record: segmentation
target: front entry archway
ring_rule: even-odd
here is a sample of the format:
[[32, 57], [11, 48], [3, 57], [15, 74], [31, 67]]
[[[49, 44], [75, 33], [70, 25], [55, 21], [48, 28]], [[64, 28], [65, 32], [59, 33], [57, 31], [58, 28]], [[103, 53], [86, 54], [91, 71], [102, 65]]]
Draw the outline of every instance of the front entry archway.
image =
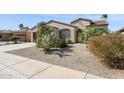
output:
[[37, 36], [37, 32], [33, 32], [33, 42], [36, 42]]

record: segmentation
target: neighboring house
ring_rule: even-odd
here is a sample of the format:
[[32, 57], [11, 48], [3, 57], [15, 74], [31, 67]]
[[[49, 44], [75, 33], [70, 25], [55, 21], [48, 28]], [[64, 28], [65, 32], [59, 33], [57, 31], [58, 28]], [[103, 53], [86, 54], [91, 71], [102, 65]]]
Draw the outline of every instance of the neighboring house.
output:
[[106, 20], [100, 20], [96, 21], [93, 21], [95, 27], [103, 29], [107, 29], [109, 24], [108, 23]]
[[0, 41], [8, 41], [10, 36], [13, 34], [11, 30], [0, 30]]
[[19, 41], [26, 42], [32, 42], [33, 40], [32, 35], [33, 37], [32, 32], [31, 30], [23, 30], [19, 31], [5, 30], [0, 30], [0, 41], [9, 41], [9, 37], [13, 36], [14, 35], [19, 37]]
[[[47, 23], [47, 25], [53, 28], [54, 30], [55, 35], [59, 38], [62, 39], [70, 39], [73, 43], [77, 43], [76, 42], [77, 33], [80, 31], [85, 31], [87, 27], [91, 27], [104, 28], [108, 28], [108, 22], [105, 20], [92, 21], [92, 20], [81, 18], [79, 18], [73, 21], [69, 24], [57, 21], [52, 20]], [[37, 25], [32, 28], [30, 29], [24, 29], [20, 31], [12, 32], [12, 31], [8, 33], [4, 33], [4, 36], [0, 31], [0, 38], [2, 37], [6, 38], [5, 37], [9, 38], [7, 37], [11, 35], [16, 35], [20, 37], [20, 41], [36, 41], [37, 33], [38, 29]], [[0, 40], [4, 40], [2, 39], [0, 39]]]

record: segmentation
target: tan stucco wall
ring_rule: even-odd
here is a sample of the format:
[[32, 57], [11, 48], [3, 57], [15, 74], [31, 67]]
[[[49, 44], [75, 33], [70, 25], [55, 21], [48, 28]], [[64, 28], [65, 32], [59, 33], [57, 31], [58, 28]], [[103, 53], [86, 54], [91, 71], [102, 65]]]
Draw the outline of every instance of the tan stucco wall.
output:
[[19, 32], [15, 32], [12, 34], [19, 37], [19, 41], [21, 41], [25, 42], [26, 40], [26, 31], [17, 31]]
[[[71, 39], [74, 44], [76, 41], [76, 33], [77, 29], [74, 27], [68, 26], [66, 25], [53, 22], [48, 23], [47, 25], [58, 28], [60, 32], [61, 29], [69, 29], [71, 32], [71, 34], [70, 41]], [[59, 33], [57, 33], [58, 35], [59, 37]]]
[[19, 37], [19, 41], [26, 42], [32, 42], [33, 40], [33, 32], [29, 30], [27, 31], [18, 31], [10, 33], [0, 33], [1, 36], [0, 41], [9, 41], [9, 37], [14, 35]]
[[28, 42], [32, 42], [33, 40], [33, 32], [29, 30], [25, 31], [22, 31], [14, 32], [13, 35], [18, 36], [20, 38], [19, 41]]
[[9, 41], [9, 37], [13, 34], [5, 33], [0, 33], [1, 36], [0, 41]]
[[81, 29], [85, 30], [87, 25], [88, 27], [90, 25], [90, 21], [80, 20], [78, 21], [77, 21], [71, 24], [74, 26], [76, 26], [80, 28]]
[[[71, 24], [78, 27], [81, 29], [86, 30], [87, 27], [85, 27], [90, 25], [90, 21], [84, 21], [86, 20], [82, 21], [84, 20], [80, 20]], [[106, 28], [107, 30], [108, 26], [109, 25], [98, 25], [100, 26], [96, 26], [94, 27], [100, 28], [104, 28], [105, 29]]]
[[29, 31], [26, 31], [26, 41], [29, 42], [33, 42], [33, 32]]

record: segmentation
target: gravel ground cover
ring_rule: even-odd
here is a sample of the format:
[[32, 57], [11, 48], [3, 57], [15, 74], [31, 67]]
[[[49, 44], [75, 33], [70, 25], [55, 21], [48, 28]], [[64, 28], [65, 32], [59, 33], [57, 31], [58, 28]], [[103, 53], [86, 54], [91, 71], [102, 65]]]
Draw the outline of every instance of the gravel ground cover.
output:
[[88, 50], [88, 49], [85, 44], [73, 44], [68, 47], [63, 49], [56, 49], [49, 51], [49, 53], [48, 54], [44, 54], [43, 50], [41, 49], [37, 49], [36, 47], [32, 47], [20, 49], [17, 50], [7, 51], [9, 53], [21, 56], [26, 57], [37, 60], [60, 66], [69, 68], [80, 71], [84, 71], [90, 74], [92, 74], [107, 78], [124, 78], [124, 70], [119, 70], [110, 68], [105, 65], [93, 56]]

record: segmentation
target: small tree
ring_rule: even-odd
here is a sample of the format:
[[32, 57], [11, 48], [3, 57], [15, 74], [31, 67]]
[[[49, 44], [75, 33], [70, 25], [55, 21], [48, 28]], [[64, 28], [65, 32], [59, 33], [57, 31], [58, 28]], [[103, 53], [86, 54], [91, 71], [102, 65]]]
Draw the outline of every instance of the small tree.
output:
[[108, 15], [107, 14], [103, 14], [101, 18], [106, 20], [108, 17]]
[[20, 38], [16, 36], [12, 36], [8, 39], [11, 41], [15, 43], [16, 45], [17, 43], [17, 42], [19, 39]]
[[24, 28], [23, 24], [20, 24], [19, 26], [20, 30]]
[[36, 43], [37, 48], [44, 48], [45, 53], [47, 53], [50, 48], [52, 48], [61, 47], [59, 46], [60, 42], [55, 36], [53, 33], [53, 29], [45, 24], [46, 23], [39, 23], [38, 26], [37, 40]]
[[100, 29], [96, 27], [89, 27], [85, 30], [87, 31], [81, 32], [80, 31], [77, 35], [77, 39], [79, 43], [87, 43], [87, 42], [89, 38], [101, 35], [105, 34], [109, 34], [111, 32], [107, 29]]

